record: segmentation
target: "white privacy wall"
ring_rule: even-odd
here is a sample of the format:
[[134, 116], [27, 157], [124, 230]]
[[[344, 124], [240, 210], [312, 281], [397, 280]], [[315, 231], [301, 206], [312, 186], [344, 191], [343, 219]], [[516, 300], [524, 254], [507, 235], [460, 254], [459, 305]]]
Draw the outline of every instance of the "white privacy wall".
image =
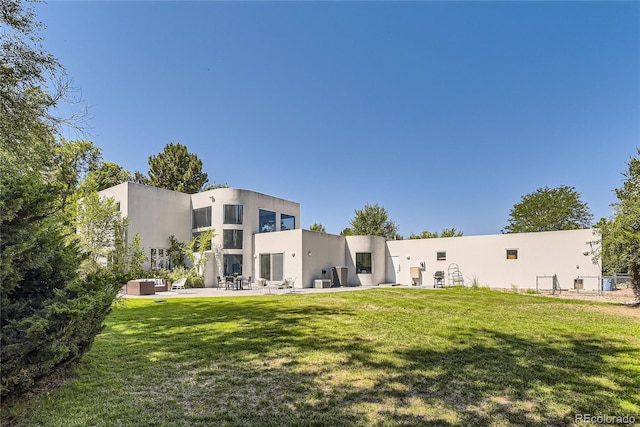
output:
[[[574, 279], [580, 276], [594, 277], [594, 279], [585, 279], [585, 287], [591, 280], [595, 284], [600, 273], [600, 264], [593, 262], [591, 255], [586, 256], [582, 253], [591, 249], [590, 242], [595, 246], [599, 245], [599, 238], [592, 229], [581, 230], [455, 237], [451, 238], [387, 241], [388, 256], [396, 256], [400, 264], [397, 282], [403, 284], [411, 284], [410, 267], [419, 267], [421, 261], [425, 263], [425, 268], [421, 273], [421, 285], [432, 286], [434, 273], [439, 270], [444, 271], [446, 277], [452, 263], [457, 264], [468, 286], [475, 278], [482, 286], [502, 288], [536, 289], [536, 276], [556, 274], [563, 289], [573, 288]], [[518, 260], [507, 259], [506, 252], [508, 248], [518, 250]], [[446, 260], [439, 261], [436, 257], [437, 252], [446, 252]], [[550, 281], [546, 281], [544, 286], [550, 286]]]

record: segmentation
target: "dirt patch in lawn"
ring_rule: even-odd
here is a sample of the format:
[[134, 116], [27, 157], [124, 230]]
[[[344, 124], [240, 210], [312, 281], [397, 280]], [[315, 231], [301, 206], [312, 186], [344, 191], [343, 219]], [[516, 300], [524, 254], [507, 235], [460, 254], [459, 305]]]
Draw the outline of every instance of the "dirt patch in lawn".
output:
[[580, 293], [573, 291], [562, 291], [562, 293], [554, 295], [541, 295], [549, 298], [582, 300], [587, 301], [611, 303], [616, 305], [600, 305], [590, 307], [596, 311], [612, 314], [623, 314], [640, 318], [640, 308], [633, 292], [633, 288], [628, 288], [610, 291], [606, 291], [601, 295], [597, 293], [590, 293], [584, 292]]

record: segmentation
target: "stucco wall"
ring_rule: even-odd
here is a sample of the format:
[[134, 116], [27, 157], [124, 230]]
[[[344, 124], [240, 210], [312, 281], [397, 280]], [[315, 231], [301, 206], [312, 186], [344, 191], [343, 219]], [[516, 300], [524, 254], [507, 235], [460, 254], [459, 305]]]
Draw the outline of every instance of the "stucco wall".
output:
[[260, 254], [266, 254], [283, 253], [283, 278], [296, 278], [296, 286], [301, 287], [302, 267], [302, 234], [303, 230], [298, 229], [279, 232], [261, 233], [255, 235], [255, 255], [251, 259], [252, 268], [255, 273], [254, 278], [260, 278]]
[[332, 266], [345, 266], [345, 252], [346, 244], [344, 236], [340, 236], [303, 230], [302, 237], [302, 256], [300, 261], [303, 262], [302, 287], [313, 287], [314, 280], [323, 278], [322, 270], [325, 270], [325, 277], [331, 279]]
[[[99, 192], [100, 196], [113, 197], [120, 205], [122, 214], [129, 219], [128, 242], [138, 232], [141, 237], [145, 254], [149, 259], [150, 253], [150, 248], [167, 248], [169, 244], [168, 237], [173, 234], [180, 242], [190, 239], [190, 229], [191, 207], [190, 196], [186, 194], [129, 182], [127, 182]], [[148, 259], [143, 266], [146, 270], [150, 267], [150, 263]]]
[[[557, 274], [561, 288], [573, 288], [573, 280], [578, 276], [592, 276], [595, 278], [583, 280], [585, 287], [598, 287], [595, 277], [600, 276], [600, 266], [593, 263], [591, 256], [584, 256], [583, 251], [590, 249], [589, 241], [599, 240], [591, 229], [583, 230], [456, 237], [451, 238], [387, 241], [388, 256], [397, 256], [400, 264], [400, 271], [397, 278], [397, 283], [410, 284], [410, 267], [419, 267], [422, 260], [427, 268], [421, 272], [422, 285], [433, 286], [433, 274], [440, 269], [447, 275], [449, 268], [453, 263], [457, 264], [468, 285], [476, 278], [480, 285], [501, 288], [536, 289], [536, 276]], [[506, 249], [518, 249], [518, 260], [506, 259]], [[440, 261], [435, 258], [438, 251], [446, 251], [446, 260]], [[550, 287], [551, 280], [543, 279], [544, 286]]]
[[[348, 279], [349, 285], [356, 285], [371, 286], [380, 284], [385, 282], [386, 270], [386, 253], [385, 238], [377, 236], [346, 236], [346, 251], [345, 264], [348, 268]], [[359, 274], [356, 270], [356, 253], [365, 252], [372, 253], [372, 272], [369, 274]]]
[[[229, 188], [220, 188], [191, 195], [193, 209], [203, 208], [208, 206], [212, 206], [212, 226], [216, 229], [213, 244], [219, 248], [219, 254], [241, 254], [243, 262], [243, 276], [257, 278], [257, 272], [253, 256], [255, 254], [254, 247], [253, 235], [259, 232], [259, 210], [263, 209], [276, 212], [276, 228], [280, 231], [280, 215], [284, 213], [295, 217], [295, 227], [299, 229], [300, 219], [300, 207], [298, 203], [248, 190]], [[242, 249], [223, 249], [223, 238], [224, 230], [235, 230], [243, 230], [243, 240]], [[224, 224], [224, 205], [243, 205], [243, 224]], [[222, 269], [214, 265], [213, 270], [218, 272], [214, 275], [222, 274]]]

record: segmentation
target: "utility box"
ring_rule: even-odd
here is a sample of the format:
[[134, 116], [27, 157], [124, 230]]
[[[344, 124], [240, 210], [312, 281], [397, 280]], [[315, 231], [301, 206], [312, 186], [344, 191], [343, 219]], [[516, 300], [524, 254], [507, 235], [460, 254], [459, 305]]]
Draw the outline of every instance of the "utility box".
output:
[[331, 281], [327, 279], [317, 279], [315, 280], [314, 281], [314, 288], [319, 289], [326, 288], [330, 288], [331, 286]]
[[412, 282], [412, 285], [420, 285], [420, 278], [421, 274], [420, 273], [420, 267], [410, 267], [410, 274]]
[[336, 266], [332, 268], [332, 286], [341, 286], [345, 287], [348, 286], [348, 267], [344, 266]]

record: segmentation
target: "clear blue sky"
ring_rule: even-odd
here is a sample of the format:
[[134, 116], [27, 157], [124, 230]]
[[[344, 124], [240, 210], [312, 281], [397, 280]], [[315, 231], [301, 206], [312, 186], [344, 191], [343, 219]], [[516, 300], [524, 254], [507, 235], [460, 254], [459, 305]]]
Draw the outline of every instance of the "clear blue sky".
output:
[[468, 235], [500, 233], [515, 202], [542, 186], [574, 185], [597, 218], [610, 215], [615, 196], [613, 189], [621, 186], [626, 163], [640, 145], [640, 2], [83, 2], [52, 2], [36, 6], [37, 14], [47, 27], [43, 32], [45, 47], [59, 58], [92, 110], [88, 139], [103, 149], [103, 159], [146, 173], [148, 156], [158, 154], [168, 142], [181, 142], [202, 159], [211, 183], [218, 182], [300, 202], [303, 229], [318, 221], [331, 233], [339, 233], [366, 203], [384, 205], [404, 236], [453, 226]]

